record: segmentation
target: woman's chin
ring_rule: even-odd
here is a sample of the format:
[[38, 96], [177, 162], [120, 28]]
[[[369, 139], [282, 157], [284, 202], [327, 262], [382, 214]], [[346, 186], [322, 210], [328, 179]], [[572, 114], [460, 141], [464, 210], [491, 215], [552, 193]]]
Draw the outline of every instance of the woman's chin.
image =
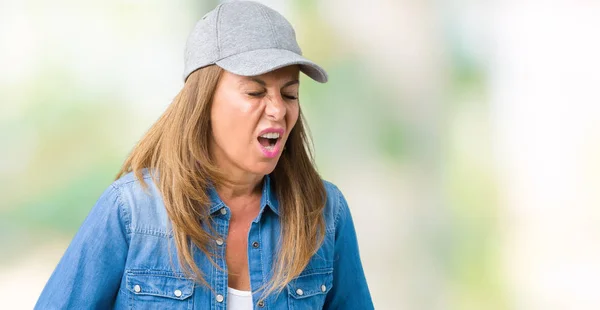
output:
[[247, 169], [253, 173], [257, 174], [266, 175], [272, 173], [275, 169], [277, 164], [277, 160], [269, 160], [271, 161], [263, 162], [257, 162], [256, 164], [252, 165], [251, 169]]

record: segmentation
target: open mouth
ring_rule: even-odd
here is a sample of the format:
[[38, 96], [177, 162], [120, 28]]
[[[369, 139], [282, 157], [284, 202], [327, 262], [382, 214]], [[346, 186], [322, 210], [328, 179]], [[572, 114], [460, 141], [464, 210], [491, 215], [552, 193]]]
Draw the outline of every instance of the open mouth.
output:
[[275, 147], [280, 138], [280, 134], [276, 132], [269, 132], [271, 133], [266, 133], [258, 137], [258, 140], [262, 147], [266, 149], [268, 151], [273, 151]]

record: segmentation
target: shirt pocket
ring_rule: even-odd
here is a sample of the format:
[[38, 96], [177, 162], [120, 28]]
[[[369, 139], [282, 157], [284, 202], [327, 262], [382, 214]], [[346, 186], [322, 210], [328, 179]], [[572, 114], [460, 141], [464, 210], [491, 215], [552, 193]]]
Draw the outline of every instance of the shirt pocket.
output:
[[321, 309], [323, 308], [326, 296], [332, 287], [333, 281], [333, 268], [324, 268], [326, 269], [309, 270], [304, 272], [299, 276], [295, 278], [287, 285], [288, 295], [288, 301], [289, 309]]
[[131, 270], [126, 272], [126, 288], [130, 296], [129, 301], [130, 309], [193, 309], [193, 298], [191, 298], [193, 294], [195, 284], [193, 280], [186, 278], [182, 275], [168, 271], [148, 270]]

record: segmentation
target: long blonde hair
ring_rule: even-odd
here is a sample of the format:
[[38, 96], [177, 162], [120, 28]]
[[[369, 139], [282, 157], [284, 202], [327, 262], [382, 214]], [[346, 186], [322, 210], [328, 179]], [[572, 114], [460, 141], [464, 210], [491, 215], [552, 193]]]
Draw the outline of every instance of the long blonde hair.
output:
[[[214, 263], [215, 256], [211, 250], [215, 236], [210, 224], [208, 188], [212, 185], [223, 184], [225, 178], [210, 156], [209, 143], [212, 133], [210, 123], [210, 112], [212, 100], [222, 69], [215, 64], [193, 72], [186, 81], [182, 89], [171, 104], [136, 145], [117, 174], [116, 179], [132, 171], [145, 189], [148, 185], [144, 182], [142, 169], [148, 168], [162, 196], [166, 210], [173, 227], [173, 234], [180, 264], [185, 273], [204, 285], [210, 287], [193, 258], [191, 246], [195, 245]], [[325, 230], [323, 213], [326, 197], [325, 188], [315, 168], [303, 117], [302, 112], [288, 138], [285, 148], [274, 171], [270, 175], [280, 208], [281, 236], [271, 281], [260, 289], [267, 288], [265, 296], [275, 291], [280, 291], [304, 269], [323, 241]]]

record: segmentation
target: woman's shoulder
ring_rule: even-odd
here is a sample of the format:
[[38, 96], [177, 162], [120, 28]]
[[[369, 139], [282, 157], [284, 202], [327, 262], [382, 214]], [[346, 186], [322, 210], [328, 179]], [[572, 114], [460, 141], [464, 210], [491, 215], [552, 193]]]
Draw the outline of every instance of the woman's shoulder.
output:
[[[136, 185], [131, 183], [140, 183], [140, 181], [137, 177], [135, 173], [132, 171], [122, 175], [119, 179], [116, 180], [110, 185], [116, 188], [125, 187], [134, 185]], [[149, 169], [148, 168], [144, 168], [140, 170], [142, 178], [146, 183], [147, 183], [152, 180], [152, 176]]]
[[343, 198], [343, 195], [340, 189], [333, 183], [329, 181], [322, 179], [323, 184], [325, 188], [327, 197], [327, 202], [328, 204], [333, 203], [338, 203], [341, 198]]
[[339, 218], [341, 214], [345, 213], [348, 208], [346, 200], [342, 192], [338, 187], [338, 186], [331, 182], [323, 179], [323, 183], [326, 191], [326, 203], [324, 212], [326, 221], [326, 229], [329, 231], [334, 230], [338, 223]]
[[123, 198], [127, 198], [129, 202], [135, 205], [141, 203], [147, 204], [149, 200], [157, 200], [162, 201], [159, 189], [153, 179], [153, 176], [146, 167], [141, 172], [140, 177], [133, 172], [129, 172], [123, 175], [118, 179], [114, 181], [110, 186], [115, 188]]
[[[130, 222], [132, 232], [145, 232], [153, 234], [168, 235], [168, 217], [161, 194], [157, 186], [153, 180], [153, 176], [148, 169], [144, 168], [141, 172], [141, 178], [137, 177], [134, 172], [129, 172], [113, 182], [110, 186], [114, 187], [117, 191], [123, 208], [128, 218], [130, 218]], [[143, 179], [145, 186], [141, 183]]]

